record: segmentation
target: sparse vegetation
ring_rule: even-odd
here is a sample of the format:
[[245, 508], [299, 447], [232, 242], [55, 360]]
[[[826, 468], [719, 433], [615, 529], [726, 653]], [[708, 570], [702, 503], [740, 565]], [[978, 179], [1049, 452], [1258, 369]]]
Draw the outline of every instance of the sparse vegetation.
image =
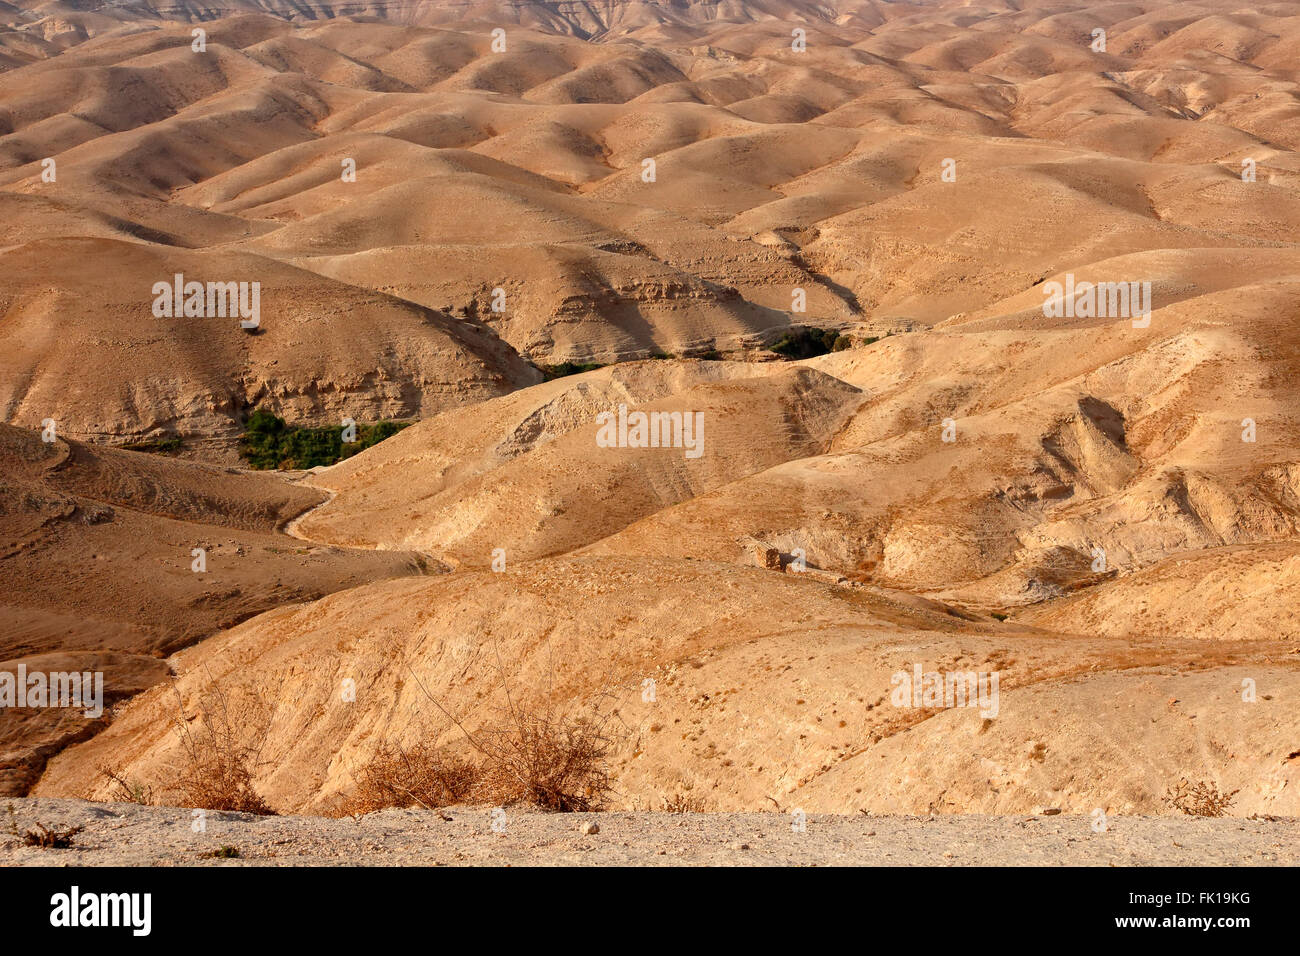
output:
[[467, 760], [447, 751], [421, 746], [407, 750], [389, 746], [381, 749], [360, 772], [356, 791], [340, 808], [341, 814], [355, 816], [390, 807], [420, 806], [430, 810], [457, 803], [528, 804], [553, 812], [587, 812], [601, 809], [613, 787], [606, 760], [613, 742], [602, 718], [558, 717], [546, 709], [528, 711], [511, 704], [506, 720], [472, 734], [461, 728], [477, 759]]
[[257, 792], [252, 783], [258, 768], [264, 764], [262, 756], [275, 711], [254, 695], [244, 695], [233, 703], [228, 694], [213, 681], [200, 694], [196, 713], [187, 713], [179, 689], [173, 684], [177, 707], [173, 722], [181, 747], [181, 759], [160, 788], [162, 799], [151, 784], [128, 778], [123, 772], [104, 765], [97, 766], [98, 773], [110, 782], [109, 801], [153, 805], [171, 801], [195, 808], [272, 815], [276, 813]]
[[199, 858], [204, 859], [234, 859], [241, 858], [241, 851], [236, 847], [227, 845], [219, 848], [204, 852], [199, 854]]
[[160, 454], [175, 454], [182, 450], [184, 445], [183, 439], [179, 437], [168, 437], [159, 439], [128, 443], [122, 446], [126, 450]]
[[546, 810], [561, 812], [584, 812], [600, 809], [613, 787], [606, 760], [613, 741], [604, 731], [604, 721], [579, 717], [557, 717], [548, 710], [527, 711], [511, 706], [507, 722], [478, 736], [475, 746], [485, 759], [480, 789], [503, 803], [525, 802]]
[[393, 746], [382, 747], [359, 772], [357, 789], [344, 804], [341, 812], [347, 815], [361, 815], [390, 807], [409, 807], [415, 805], [430, 809], [465, 801], [471, 798], [481, 778], [481, 770], [461, 758], [424, 745], [418, 745], [408, 750]]
[[313, 427], [288, 426], [285, 420], [264, 409], [259, 409], [250, 414], [240, 448], [240, 455], [255, 469], [303, 469], [334, 464], [382, 441], [408, 426], [409, 422], [381, 421], [375, 424], [357, 424], [355, 442], [343, 442], [343, 426]]
[[1228, 792], [1222, 792], [1213, 784], [1202, 781], [1193, 784], [1183, 777], [1176, 786], [1169, 788], [1164, 797], [1164, 803], [1188, 815], [1206, 817], [1223, 817], [1234, 801], [1239, 789]]
[[152, 788], [138, 781], [131, 781], [122, 773], [104, 765], [99, 765], [97, 769], [100, 775], [106, 778], [111, 784], [109, 800], [115, 802], [126, 802], [144, 805], [152, 805], [154, 801]]
[[797, 326], [792, 328], [768, 349], [791, 360], [799, 360], [846, 349], [852, 346], [852, 339], [835, 331], [812, 327]]
[[692, 813], [703, 812], [705, 808], [703, 799], [697, 795], [688, 794], [680, 791], [670, 796], [662, 798], [659, 810], [663, 812], [674, 813]]
[[178, 714], [174, 722], [182, 746], [182, 765], [175, 772], [169, 787], [187, 807], [270, 815], [275, 813], [254, 789], [253, 782], [274, 715], [258, 698], [245, 697], [233, 705], [225, 691], [212, 683], [200, 696], [197, 715], [187, 715], [177, 689]]
[[73, 838], [85, 828], [81, 826], [47, 828], [39, 822], [35, 824], [36, 829], [27, 831], [23, 836], [24, 843], [28, 846], [50, 849], [67, 849], [73, 845]]
[[539, 366], [548, 381], [559, 378], [578, 374], [606, 367], [601, 363], [577, 363], [565, 361], [556, 365]]
[[23, 845], [47, 849], [66, 849], [71, 847], [75, 836], [84, 830], [83, 826], [61, 827], [47, 827], [38, 822], [34, 824], [35, 830], [19, 831], [14, 808], [11, 802], [7, 807], [10, 833], [22, 841]]
[[[384, 795], [374, 784], [402, 781], [435, 782], [428, 792], [467, 790], [469, 801], [506, 804], [523, 802], [554, 812], [587, 812], [601, 809], [613, 791], [608, 759], [615, 740], [609, 729], [618, 715], [617, 709], [598, 710], [590, 716], [557, 715], [547, 693], [544, 703], [529, 707], [515, 699], [498, 663], [505, 699], [504, 712], [498, 721], [472, 733], [412, 674], [421, 691], [458, 730], [476, 756], [471, 770], [447, 757], [434, 757], [424, 750], [420, 756], [431, 764], [392, 762], [391, 754], [377, 764], [380, 773], [362, 796]], [[389, 796], [399, 791], [409, 794], [417, 788], [406, 783], [404, 792], [390, 787]]]

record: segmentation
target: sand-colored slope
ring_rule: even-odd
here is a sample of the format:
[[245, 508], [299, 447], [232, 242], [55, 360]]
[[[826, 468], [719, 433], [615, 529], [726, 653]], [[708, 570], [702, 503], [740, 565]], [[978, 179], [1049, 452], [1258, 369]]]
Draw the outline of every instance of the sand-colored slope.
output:
[[[1204, 659], [1201, 673], [1174, 679], [1139, 670], [1170, 650], [1095, 639], [1064, 641], [990, 621], [970, 624], [933, 609], [906, 607], [884, 592], [828, 586], [803, 577], [701, 562], [611, 559], [530, 563], [508, 570], [375, 585], [264, 616], [180, 656], [178, 689], [187, 709], [214, 683], [238, 699], [251, 693], [275, 708], [259, 787], [284, 809], [326, 809], [351, 789], [361, 763], [381, 745], [440, 741], [464, 747], [431, 696], [471, 733], [500, 716], [503, 672], [517, 705], [533, 706], [548, 695], [566, 709], [617, 705], [624, 726], [616, 760], [621, 803], [637, 806], [685, 792], [715, 809], [794, 807], [904, 811], [983, 808], [1020, 813], [1042, 804], [1126, 812], [1159, 810], [1165, 786], [1186, 775], [1251, 786], [1240, 812], [1294, 812], [1295, 763], [1285, 761], [1294, 728], [1295, 670], [1263, 665], [1252, 654]], [[55, 759], [36, 792], [46, 796], [96, 790], [95, 763], [119, 767], [136, 779], [164, 779], [179, 750], [166, 718], [178, 708], [173, 690], [161, 687], [142, 695], [108, 731]], [[891, 703], [891, 675], [916, 665], [1000, 672], [1000, 707], [990, 720], [966, 709], [940, 714]], [[1129, 708], [1098, 708], [1097, 699], [1127, 693], [1141, 713], [1168, 714], [1142, 732], [1161, 747], [1134, 745]], [[979, 741], [936, 761], [918, 739]], [[1266, 699], [1249, 705], [1239, 698], [1240, 674], [1254, 675]], [[356, 702], [344, 702], [340, 689], [348, 678], [356, 682]], [[981, 749], [997, 755], [1001, 768], [979, 765]], [[642, 699], [646, 678], [654, 681], [653, 700]], [[1234, 762], [1237, 747], [1254, 756]]]
[[[47, 443], [36, 432], [0, 427], [0, 610], [0, 666], [11, 672], [22, 662], [29, 671], [103, 671], [107, 707], [166, 677], [166, 654], [267, 609], [379, 578], [420, 573], [412, 556], [398, 553], [375, 554], [304, 545], [278, 531], [285, 521], [321, 500], [321, 494], [277, 479], [131, 452], [100, 449], [61, 439]], [[22, 793], [35, 779], [49, 753], [102, 727], [107, 719], [89, 720], [79, 711], [7, 707], [0, 716], [0, 789]], [[204, 570], [194, 571], [195, 549], [203, 549]]]
[[[1222, 792], [1237, 791], [1233, 814], [1266, 813], [1296, 815], [1295, 701], [1297, 673], [1294, 667], [1272, 665], [1265, 659], [1227, 665], [1209, 661], [1176, 674], [1167, 667], [1140, 667], [1116, 673], [1091, 673], [1002, 691], [998, 718], [984, 723], [970, 710], [939, 711], [919, 725], [865, 749], [812, 782], [802, 797], [809, 808], [866, 809], [879, 813], [1024, 811], [1047, 806], [1087, 815], [1099, 809], [1108, 815], [1171, 810], [1164, 798], [1182, 779], [1212, 784]], [[1245, 680], [1258, 690], [1253, 700], [1244, 699]]]
[[[98, 441], [180, 434], [230, 441], [258, 403], [298, 422], [422, 418], [400, 435], [308, 480], [334, 497], [279, 534], [281, 519], [320, 500], [315, 492], [68, 445], [69, 467], [46, 469], [40, 447], [14, 456], [3, 513], [15, 544], [0, 573], [32, 589], [7, 612], [13, 656], [102, 659], [125, 695], [161, 678], [166, 649], [275, 607], [174, 659], [190, 707], [213, 672], [281, 709], [261, 787], [282, 808], [332, 806], [381, 743], [454, 742], [405, 667], [474, 724], [491, 719], [498, 665], [533, 693], [556, 660], [558, 706], [581, 711], [613, 687], [636, 734], [615, 760], [621, 800], [640, 807], [687, 788], [713, 808], [809, 809], [1169, 812], [1161, 793], [1183, 776], [1241, 790], [1233, 813], [1295, 812], [1293, 548], [1300, 530], [1295, 374], [1300, 366], [1296, 64], [1300, 18], [1287, 3], [1246, 10], [1232, 0], [1001, 3], [996, 0], [514, 3], [378, 0], [358, 8], [239, 0], [76, 11], [23, 2], [0, 13], [0, 336], [0, 419]], [[156, 779], [174, 758], [169, 695], [159, 688], [127, 705], [107, 733], [56, 758], [41, 788], [81, 794], [102, 761]], [[263, 282], [263, 332], [251, 337], [227, 319], [154, 320], [151, 284], [178, 271], [192, 278]], [[913, 665], [998, 671], [1005, 694], [998, 716], [892, 707], [889, 676]], [[595, 415], [618, 407], [704, 414], [704, 451], [598, 447]], [[1119, 315], [1044, 315], [1044, 288], [1074, 280], [1152, 283], [1150, 323]], [[848, 331], [859, 346], [792, 366], [763, 351], [792, 322]], [[6, 746], [61, 746], [86, 728], [8, 723]], [[406, 547], [456, 569], [436, 578], [363, 584], [412, 570]], [[204, 592], [186, 569], [195, 539], [225, 582]], [[567, 361], [624, 364], [547, 383], [536, 367]], [[763, 569], [772, 550], [810, 564], [803, 577]], [[209, 49], [190, 51], [190, 28], [201, 20]], [[346, 676], [359, 681], [355, 704], [338, 697]]]
[[1192, 637], [1226, 641], [1295, 641], [1300, 632], [1300, 579], [1300, 562], [1294, 542], [1283, 543], [1219, 548], [1172, 556], [1150, 567], [1066, 599], [1019, 614], [1018, 619], [1057, 630], [1123, 636], [1140, 635], [1174, 639]]
[[548, 444], [574, 431], [594, 425], [596, 415], [622, 403], [634, 409], [704, 384], [748, 379], [769, 371], [762, 367], [719, 362], [654, 361], [624, 364], [549, 382], [420, 422], [362, 454], [311, 475], [310, 483], [342, 497], [339, 506], [327, 501], [295, 526], [300, 534], [360, 547], [391, 547], [415, 530], [421, 504], [528, 453], [544, 451]]
[[[1133, 329], [1131, 321], [1081, 320], [1082, 328], [1041, 329], [1029, 312], [979, 320], [976, 334], [956, 323], [939, 332], [903, 335], [809, 363], [864, 390], [864, 401], [826, 455], [782, 464], [664, 510], [593, 546], [596, 553], [679, 554], [749, 562], [755, 540], [787, 551], [802, 547], [813, 564], [845, 574], [862, 573], [895, 586], [935, 588], [948, 596], [987, 605], [1028, 603], [1192, 549], [1292, 539], [1296, 532], [1291, 371], [1300, 352], [1288, 316], [1295, 308], [1295, 284], [1285, 281], [1246, 286], [1214, 292], [1215, 274], [1207, 268], [1198, 273], [1206, 291], [1153, 312], [1149, 328]], [[1101, 574], [1090, 571], [1097, 547], [1106, 552]]]
[[[301, 534], [353, 540], [363, 536], [387, 546], [423, 549], [452, 564], [488, 565], [499, 548], [513, 561], [566, 552], [606, 536], [651, 513], [789, 459], [823, 451], [860, 398], [856, 389], [821, 373], [798, 369], [765, 376], [707, 382], [672, 393], [669, 397], [633, 403], [629, 410], [691, 417], [691, 430], [676, 433], [677, 447], [600, 447], [598, 415], [628, 404], [622, 377], [599, 376], [574, 404], [569, 389], [517, 426], [513, 437], [543, 422], [566, 430], [547, 442], [525, 437], [526, 446], [490, 471], [436, 447], [423, 455], [419, 467], [445, 460], [454, 479], [412, 486], [404, 476], [411, 465], [387, 469], [378, 483], [371, 478], [379, 470], [351, 471], [337, 485], [327, 473], [319, 480], [340, 490], [332, 502], [301, 525]], [[440, 435], [463, 427], [461, 420], [435, 421], [389, 453], [409, 457], [422, 441], [436, 443]], [[364, 505], [369, 501], [387, 502], [382, 521]], [[361, 479], [359, 504], [352, 500], [356, 479]], [[502, 411], [517, 413], [518, 404], [510, 401]], [[480, 419], [477, 408], [467, 415]]]
[[[241, 414], [262, 405], [295, 422], [373, 421], [382, 418], [407, 418], [479, 400], [541, 378], [491, 332], [379, 294], [350, 288], [276, 262], [246, 254], [184, 252], [109, 240], [46, 240], [0, 252], [5, 268], [17, 281], [9, 288], [6, 324], [15, 346], [6, 352], [0, 403], [9, 419], [32, 427], [51, 417], [68, 436], [112, 438], [175, 435], [228, 438], [239, 431]], [[241, 316], [154, 317], [155, 282], [172, 283], [177, 272], [189, 281], [260, 284], [260, 324], [253, 335], [240, 327]], [[77, 267], [89, 258], [97, 264], [94, 271]]]
[[[1244, 250], [1294, 244], [1294, 71], [1289, 68], [1300, 19], [1281, 9], [1247, 13], [1222, 0], [1112, 5], [1088, 12], [1054, 1], [1012, 11], [999, 4], [762, 3], [511, 5], [380, 1], [356, 24], [330, 3], [298, 5], [291, 24], [277, 4], [169, 5], [158, 21], [132, 22], [132, 12], [18, 10], [4, 47], [16, 64], [0, 73], [0, 183], [17, 218], [4, 227], [7, 244], [95, 236], [217, 254], [233, 248], [488, 325], [531, 362], [630, 360], [656, 352], [744, 351], [772, 341], [789, 321], [881, 329], [933, 324], [1028, 292], [1045, 277], [1123, 254], [1201, 248]], [[383, 356], [378, 376], [331, 383], [377, 407], [426, 414], [439, 403], [393, 400], [434, 386], [428, 356]], [[167, 419], [193, 431], [214, 428], [209, 411], [137, 387], [166, 411], [148, 423], [121, 397], [103, 402], [101, 435], [135, 435]], [[114, 350], [90, 349], [90, 382], [115, 377]], [[184, 367], [185, 337], [170, 335], [164, 368]], [[191, 51], [188, 20], [203, 18], [207, 50]], [[410, 327], [381, 322], [376, 338], [412, 340]], [[340, 350], [345, 322], [331, 316], [323, 342]], [[532, 381], [517, 368], [495, 371], [509, 388]], [[1108, 30], [1107, 52], [1089, 49], [1094, 26]], [[807, 31], [807, 50], [791, 50], [792, 23]], [[507, 292], [506, 312], [487, 312], [495, 288]], [[42, 158], [58, 161], [58, 181], [42, 181]], [[29, 379], [36, 363], [30, 355], [8, 378]], [[493, 45], [492, 24], [508, 26], [505, 49]], [[1243, 159], [1258, 164], [1255, 182], [1241, 181]], [[807, 293], [807, 313], [791, 312], [797, 288]], [[356, 182], [341, 178], [343, 160], [357, 162]], [[30, 425], [11, 398], [6, 420]], [[207, 391], [229, 396], [230, 384], [204, 380]]]

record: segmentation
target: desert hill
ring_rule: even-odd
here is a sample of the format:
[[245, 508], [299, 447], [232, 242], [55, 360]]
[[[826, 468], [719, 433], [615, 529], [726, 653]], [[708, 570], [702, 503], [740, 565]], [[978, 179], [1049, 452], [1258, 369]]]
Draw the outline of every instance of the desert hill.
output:
[[[498, 547], [517, 560], [562, 553], [607, 536], [641, 518], [790, 459], [820, 453], [859, 400], [859, 390], [822, 373], [803, 368], [735, 379], [705, 369], [677, 378], [705, 380], [658, 400], [627, 403], [624, 393], [660, 376], [653, 362], [650, 368], [631, 366], [585, 376], [519, 421], [519, 403], [511, 397], [476, 407], [464, 415], [448, 414], [416, 427], [422, 432], [386, 449], [382, 460], [343, 470], [349, 477], [319, 476], [322, 486], [338, 494], [296, 526], [300, 533], [387, 547], [405, 547], [434, 552], [447, 564], [487, 565]], [[596, 414], [623, 403], [634, 413], [696, 416], [700, 423], [675, 447], [633, 449], [597, 446]], [[513, 431], [489, 452], [496, 460], [490, 471], [471, 457], [457, 457], [445, 465], [441, 435], [468, 432], [466, 419], [485, 429], [485, 418], [498, 428], [502, 412]], [[685, 446], [687, 439], [700, 441], [697, 451]], [[413, 482], [407, 476], [413, 472], [430, 476]], [[363, 501], [380, 503], [381, 511], [370, 510]], [[432, 456], [418, 439], [434, 444]], [[560, 436], [546, 433], [567, 426]]]
[[[11, 8], [3, 44], [13, 62], [0, 76], [0, 191], [10, 272], [27, 275], [32, 257], [62, 271], [90, 237], [139, 248], [93, 247], [107, 268], [69, 276], [91, 316], [59, 303], [60, 342], [86, 362], [87, 400], [58, 414], [48, 390], [65, 367], [43, 369], [22, 349], [5, 358], [5, 420], [29, 427], [54, 414], [74, 437], [123, 441], [166, 436], [229, 437], [257, 402], [303, 425], [336, 421], [344, 402], [311, 394], [309, 376], [365, 413], [421, 417], [537, 382], [532, 365], [639, 360], [655, 354], [750, 356], [794, 322], [871, 332], [922, 327], [991, 307], [1051, 275], [1094, 268], [1119, 255], [1182, 249], [1252, 250], [1295, 246], [1295, 12], [1286, 4], [1250, 15], [1220, 2], [1110, 4], [1089, 13], [1052, 1], [1010, 11], [997, 4], [765, 3], [474, 4], [442, 1], [348, 7], [353, 23], [326, 4], [133, 5], [83, 12], [52, 5]], [[224, 281], [259, 281], [279, 314], [265, 331], [311, 325], [309, 340], [290, 334], [294, 357], [204, 317], [202, 353], [228, 357], [200, 370], [175, 351], [157, 364], [184, 371], [163, 389], [141, 368], [124, 372], [101, 327], [139, 348], [138, 327], [159, 331], [158, 348], [192, 352], [194, 325], [159, 329], [149, 320], [150, 288], [182, 265]], [[346, 353], [329, 301], [343, 304], [366, 361], [327, 369], [296, 342], [334, 357]], [[18, 284], [5, 306], [22, 324], [48, 322], [46, 295]], [[191, 49], [191, 22], [206, 30], [204, 50]], [[1105, 51], [1091, 49], [1093, 28], [1107, 31]], [[43, 159], [55, 161], [58, 178], [45, 182]], [[1243, 161], [1255, 163], [1254, 182], [1241, 181]], [[508, 28], [502, 49], [491, 30]]]
[[[1060, 636], [987, 618], [967, 621], [872, 588], [846, 588], [765, 570], [683, 560], [611, 558], [530, 562], [500, 573], [486, 570], [373, 585], [256, 619], [177, 657], [182, 697], [190, 707], [215, 683], [240, 701], [264, 702], [253, 719], [267, 725], [266, 767], [258, 782], [275, 805], [294, 810], [327, 811], [353, 788], [363, 762], [381, 746], [437, 742], [464, 749], [463, 731], [449, 725], [444, 709], [474, 734], [509, 704], [539, 693], [568, 706], [612, 707], [626, 730], [616, 760], [621, 804], [644, 807], [683, 793], [716, 810], [777, 805], [822, 810], [1026, 812], [1040, 805], [1124, 813], [1161, 811], [1162, 785], [1192, 763], [1222, 783], [1249, 788], [1240, 811], [1294, 814], [1293, 761], [1295, 668], [1269, 663], [1268, 649]], [[143, 694], [106, 732], [53, 760], [35, 794], [107, 793], [97, 765], [119, 766], [130, 779], [159, 780], [180, 758], [168, 721], [178, 708], [170, 687]], [[1001, 678], [999, 711], [987, 720], [974, 710], [931, 711], [890, 706], [891, 677], [921, 659], [930, 667], [998, 668]], [[1252, 676], [1267, 699], [1249, 707], [1240, 704], [1241, 677]], [[339, 694], [345, 678], [356, 683], [355, 703]], [[1147, 744], [1131, 739], [1133, 723], [1141, 723]], [[1188, 673], [1168, 674], [1171, 659], [1183, 661]], [[1124, 707], [1096, 707], [1099, 699], [1129, 701]], [[644, 701], [645, 680], [654, 680], [654, 701]]]
[[[395, 552], [373, 553], [304, 545], [281, 531], [287, 520], [324, 499], [321, 494], [272, 477], [160, 458], [146, 453], [99, 448], [59, 438], [45, 443], [36, 432], [0, 427], [0, 531], [4, 548], [0, 562], [0, 616], [5, 624], [0, 640], [0, 669], [104, 672], [106, 707], [168, 677], [167, 654], [277, 605], [311, 599], [378, 578], [421, 573], [414, 555]], [[34, 781], [49, 753], [102, 727], [108, 718], [88, 722], [81, 712], [7, 707], [0, 730], [0, 789], [21, 793]], [[203, 549], [203, 571], [194, 571], [195, 549]]]
[[[1166, 792], [1184, 779], [1234, 794], [1230, 814], [1297, 814], [1300, 280], [1300, 5], [1150, 0], [1089, 6], [1058, 0], [607, 2], [136, 2], [87, 10], [27, 0], [0, 9], [0, 381], [5, 659], [102, 662], [118, 702], [107, 722], [2, 716], [9, 788], [48, 797], [119, 796], [101, 769], [158, 785], [182, 757], [173, 718], [202, 709], [216, 686], [239, 703], [235, 733], [264, 738], [252, 784], [277, 810], [337, 812], [376, 753], [429, 746], [460, 756], [514, 704], [615, 720], [614, 806], [895, 813], [1177, 812]], [[246, 417], [259, 406], [300, 425], [402, 418], [414, 425], [341, 463], [303, 475], [256, 475], [229, 467]], [[257, 334], [230, 315], [155, 315], [155, 283], [258, 282]], [[895, 677], [914, 671], [998, 675], [997, 711], [893, 700]], [[629, 415], [698, 427], [651, 448], [603, 429]], [[110, 447], [181, 437], [188, 462]], [[188, 571], [190, 548], [210, 545], [208, 577]]]
[[[246, 412], [257, 406], [274, 407], [295, 421], [339, 422], [346, 416], [358, 421], [417, 417], [498, 394], [542, 377], [484, 327], [458, 321], [407, 302], [346, 286], [271, 260], [230, 252], [203, 253], [111, 239], [52, 239], [29, 242], [0, 253], [9, 275], [7, 324], [16, 346], [8, 352], [8, 375], [0, 399], [12, 420], [31, 426], [53, 417], [64, 432], [108, 440], [125, 434], [135, 439], [180, 436], [197, 439], [234, 437]], [[258, 310], [212, 318], [153, 314], [156, 282], [173, 287], [179, 274], [186, 283], [259, 283]], [[76, 266], [89, 258], [103, 269], [102, 275]], [[74, 379], [81, 384], [70, 393], [65, 384]], [[242, 328], [243, 321], [258, 321], [255, 329]], [[241, 288], [239, 301], [252, 303]]]

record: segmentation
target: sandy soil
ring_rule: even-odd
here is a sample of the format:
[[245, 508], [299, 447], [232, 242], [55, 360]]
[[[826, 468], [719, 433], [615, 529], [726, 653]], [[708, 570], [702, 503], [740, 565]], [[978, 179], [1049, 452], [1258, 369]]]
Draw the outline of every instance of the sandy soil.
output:
[[[205, 832], [194, 833], [194, 810], [56, 799], [14, 799], [12, 818], [21, 832], [35, 824], [85, 827], [69, 850], [24, 848], [9, 832], [0, 837], [0, 865], [62, 865], [494, 865], [879, 865], [902, 866], [1082, 865], [1111, 866], [1190, 865], [1297, 865], [1300, 861], [1300, 819], [1112, 818], [1105, 832], [1094, 832], [1090, 818], [1079, 815], [989, 816], [888, 816], [807, 815], [805, 831], [796, 832], [787, 813], [612, 813], [559, 815], [507, 810], [502, 833], [493, 830], [492, 808], [457, 808], [445, 811], [387, 810], [354, 820], [296, 816], [258, 818], [243, 814], [208, 812]], [[237, 847], [239, 858], [203, 857], [223, 847]], [[595, 834], [582, 832], [593, 821], [599, 826]]]

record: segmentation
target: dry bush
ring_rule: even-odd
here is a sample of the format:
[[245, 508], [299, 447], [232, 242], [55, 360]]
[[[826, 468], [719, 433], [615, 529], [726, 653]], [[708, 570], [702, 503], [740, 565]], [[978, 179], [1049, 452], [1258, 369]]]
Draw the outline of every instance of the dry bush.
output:
[[662, 797], [659, 808], [660, 812], [677, 813], [696, 813], [704, 811], [704, 801], [702, 797], [681, 792], [677, 792], [670, 797]]
[[74, 836], [83, 831], [84, 826], [58, 827], [47, 827], [37, 821], [34, 825], [35, 829], [22, 832], [18, 829], [16, 814], [11, 802], [7, 807], [9, 826], [9, 832], [27, 846], [49, 849], [62, 849], [71, 848]]
[[555, 716], [548, 711], [531, 712], [512, 706], [510, 719], [472, 734], [462, 729], [477, 758], [472, 761], [423, 744], [408, 750], [386, 745], [359, 772], [357, 790], [337, 808], [340, 815], [356, 816], [391, 807], [421, 806], [429, 810], [458, 803], [528, 804], [556, 812], [584, 812], [600, 809], [612, 789], [606, 758], [612, 743], [599, 720]]
[[460, 758], [424, 745], [418, 745], [408, 751], [394, 746], [380, 749], [360, 771], [357, 788], [341, 807], [340, 813], [351, 816], [360, 815], [391, 807], [408, 807], [416, 805], [431, 809], [465, 801], [471, 797], [481, 777], [480, 769]]
[[48, 828], [38, 822], [35, 824], [36, 830], [29, 830], [23, 836], [24, 845], [42, 848], [66, 849], [72, 846], [74, 837], [85, 828], [81, 826], [74, 826], [63, 828], [58, 827]]
[[226, 693], [213, 682], [199, 696], [197, 715], [187, 715], [179, 691], [173, 686], [177, 696], [178, 714], [174, 722], [182, 746], [182, 764], [174, 773], [168, 787], [186, 806], [267, 815], [276, 813], [253, 788], [253, 778], [263, 762], [261, 755], [269, 733], [274, 712], [258, 698], [246, 695], [233, 704]]
[[99, 774], [107, 779], [111, 785], [108, 799], [112, 802], [126, 802], [144, 805], [154, 805], [154, 799], [152, 787], [137, 781], [131, 781], [121, 772], [104, 765], [100, 765], [96, 768]]
[[1233, 802], [1238, 789], [1227, 793], [1219, 791], [1216, 786], [1202, 781], [1192, 785], [1184, 777], [1176, 786], [1169, 789], [1164, 796], [1165, 803], [1186, 814], [1205, 817], [1220, 817], [1224, 815]]
[[[585, 812], [601, 809], [613, 791], [608, 759], [615, 740], [610, 731], [618, 712], [613, 708], [601, 713], [598, 705], [592, 716], [560, 716], [555, 713], [548, 694], [545, 703], [530, 707], [516, 702], [506, 681], [498, 652], [498, 665], [507, 704], [499, 721], [472, 733], [437, 700], [411, 670], [419, 689], [459, 730], [478, 757], [473, 800], [504, 805], [521, 802], [555, 812]], [[600, 694], [598, 704], [612, 699], [611, 693]]]
[[224, 845], [221, 847], [201, 853], [197, 856], [201, 859], [236, 859], [241, 858], [241, 851], [236, 847], [228, 845]]
[[585, 812], [600, 809], [613, 788], [608, 769], [608, 755], [613, 743], [601, 718], [557, 717], [548, 709], [528, 711], [511, 704], [507, 721], [481, 732], [470, 742], [485, 759], [478, 792], [481, 799], [502, 803], [525, 802], [547, 810], [562, 812]]

